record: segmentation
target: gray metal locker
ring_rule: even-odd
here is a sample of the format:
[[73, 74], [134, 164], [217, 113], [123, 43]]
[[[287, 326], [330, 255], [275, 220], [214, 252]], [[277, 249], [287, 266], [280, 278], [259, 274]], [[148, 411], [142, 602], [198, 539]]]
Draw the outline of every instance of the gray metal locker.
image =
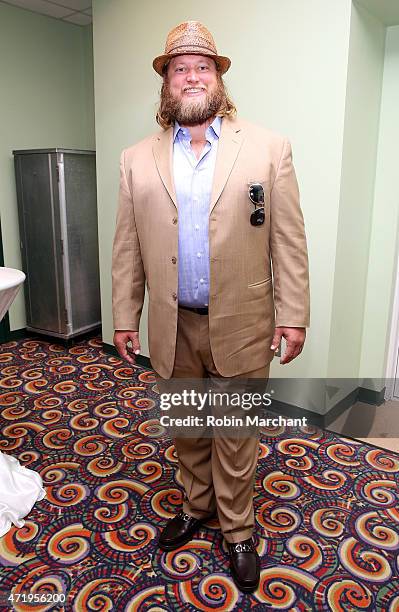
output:
[[67, 339], [95, 328], [101, 324], [99, 276], [95, 151], [89, 151], [55, 148], [51, 149], [13, 150], [15, 166], [22, 261], [26, 279], [24, 287], [28, 330]]

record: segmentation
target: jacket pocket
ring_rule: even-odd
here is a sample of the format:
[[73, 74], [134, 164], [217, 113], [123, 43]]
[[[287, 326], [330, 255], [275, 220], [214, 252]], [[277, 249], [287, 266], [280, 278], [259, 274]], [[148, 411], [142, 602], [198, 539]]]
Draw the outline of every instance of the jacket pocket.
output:
[[273, 277], [268, 277], [268, 278], [249, 284], [248, 287], [249, 288], [261, 286], [270, 282], [271, 282], [272, 278]]

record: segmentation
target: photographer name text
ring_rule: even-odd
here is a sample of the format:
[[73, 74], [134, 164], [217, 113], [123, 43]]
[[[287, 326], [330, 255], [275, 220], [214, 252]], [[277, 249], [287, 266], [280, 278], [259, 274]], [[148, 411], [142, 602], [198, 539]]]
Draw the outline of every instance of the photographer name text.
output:
[[159, 420], [161, 425], [165, 427], [202, 427], [206, 426], [223, 427], [242, 427], [246, 426], [271, 427], [307, 427], [307, 417], [295, 418], [287, 418], [280, 415], [277, 417], [261, 417], [258, 415], [252, 415], [246, 414], [245, 418], [225, 415], [221, 417], [216, 417], [213, 415], [208, 415], [205, 417], [190, 415], [180, 418], [171, 417], [168, 415], [162, 415]]

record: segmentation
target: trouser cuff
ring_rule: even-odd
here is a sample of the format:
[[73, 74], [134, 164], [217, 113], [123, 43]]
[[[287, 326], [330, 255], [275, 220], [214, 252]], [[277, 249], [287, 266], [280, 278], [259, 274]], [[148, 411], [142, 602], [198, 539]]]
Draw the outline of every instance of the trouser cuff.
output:
[[248, 539], [252, 536], [253, 532], [253, 528], [249, 528], [242, 530], [233, 532], [229, 532], [223, 533], [226, 542], [231, 543], [236, 543], [241, 542]]
[[210, 509], [209, 511], [205, 512], [201, 512], [193, 510], [191, 510], [190, 505], [185, 502], [183, 502], [182, 510], [194, 518], [200, 520], [204, 520], [209, 518], [213, 515], [215, 514], [216, 510], [214, 509]]

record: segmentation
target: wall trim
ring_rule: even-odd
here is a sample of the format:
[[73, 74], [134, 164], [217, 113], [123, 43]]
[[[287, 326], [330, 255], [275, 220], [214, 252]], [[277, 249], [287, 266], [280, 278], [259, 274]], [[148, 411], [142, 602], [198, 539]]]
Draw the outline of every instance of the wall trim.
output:
[[277, 400], [273, 400], [272, 406], [268, 409], [272, 412], [277, 412], [290, 418], [299, 418], [302, 416], [307, 418], [310, 424], [326, 429], [349, 408], [357, 402], [361, 402], [379, 406], [384, 402], [385, 387], [380, 391], [375, 391], [362, 387], [358, 387], [337, 403], [324, 415], [318, 414], [298, 406]]
[[359, 387], [359, 391], [357, 401], [375, 405], [380, 406], [384, 401], [385, 397], [386, 387], [379, 391], [373, 390], [363, 387]]
[[[372, 390], [362, 387], [358, 387], [330, 409], [326, 415], [320, 415], [293, 404], [273, 400], [272, 407], [268, 409], [272, 412], [279, 413], [290, 418], [297, 418], [306, 417], [309, 423], [325, 429], [344, 412], [357, 401], [374, 405], [379, 406], [384, 402], [385, 386], [381, 391]], [[94, 337], [97, 333], [89, 332], [86, 334], [67, 341], [49, 336], [36, 334], [29, 332], [24, 328], [15, 330], [9, 332], [9, 337], [6, 342], [23, 339], [24, 338], [29, 339], [34, 338], [64, 344], [72, 344], [73, 340], [80, 341], [88, 337]], [[136, 355], [136, 361], [137, 365], [149, 369], [153, 369], [149, 357], [142, 355]], [[118, 357], [120, 357], [114, 345], [103, 342], [102, 346], [105, 353]]]
[[60, 338], [45, 334], [41, 334], [28, 330], [25, 328], [9, 331], [8, 337], [0, 345], [11, 341], [24, 339], [31, 340], [31, 339], [40, 340], [53, 343], [60, 344], [68, 348], [87, 339], [101, 335], [101, 328], [97, 328], [94, 330], [90, 330], [77, 336], [75, 336], [69, 339]]
[[[290, 418], [297, 418], [306, 417], [310, 423], [325, 429], [329, 425], [357, 401], [379, 406], [384, 402], [385, 387], [380, 391], [375, 391], [362, 387], [358, 387], [332, 407], [326, 415], [321, 415], [305, 409], [294, 404], [273, 400], [272, 407], [268, 409], [272, 412], [278, 412]], [[136, 363], [146, 368], [152, 369], [150, 358], [142, 355], [136, 355]], [[107, 353], [115, 356], [119, 355], [114, 345], [103, 342], [103, 350]]]
[[24, 328], [19, 329], [10, 331], [9, 326], [8, 327], [8, 331], [6, 339], [3, 340], [0, 345], [9, 342], [26, 338], [28, 339], [30, 336], [28, 331]]
[[[153, 369], [151, 363], [150, 358], [143, 355], [137, 355], [135, 358], [136, 364], [141, 366], [147, 369]], [[103, 342], [103, 350], [107, 353], [117, 357], [121, 358], [118, 353], [114, 345], [113, 345]]]

